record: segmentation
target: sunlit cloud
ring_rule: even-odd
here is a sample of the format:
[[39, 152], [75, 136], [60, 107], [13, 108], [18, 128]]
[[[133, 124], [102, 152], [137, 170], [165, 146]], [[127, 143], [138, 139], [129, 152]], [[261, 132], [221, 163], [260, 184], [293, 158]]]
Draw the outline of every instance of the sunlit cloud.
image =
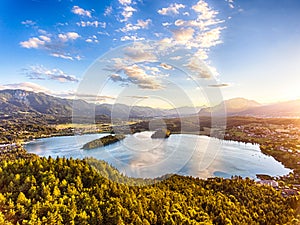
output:
[[122, 70], [126, 76], [127, 77], [123, 77], [118, 74], [115, 74], [111, 75], [110, 79], [115, 82], [121, 82], [124, 84], [134, 84], [138, 86], [139, 88], [144, 89], [148, 89], [153, 90], [162, 89], [163, 87], [154, 77], [146, 73], [146, 71], [136, 64], [134, 64], [134, 65], [122, 67]]
[[211, 72], [207, 66], [198, 58], [195, 56], [194, 56], [190, 58], [188, 62], [185, 66], [187, 66], [193, 73], [194, 78], [203, 78], [207, 79], [211, 78], [213, 74]]
[[24, 48], [33, 48], [37, 49], [43, 47], [46, 43], [51, 41], [51, 39], [49, 38], [44, 37], [46, 36], [42, 36], [38, 37], [34, 37], [30, 38], [26, 41], [20, 42], [20, 45]]
[[192, 39], [193, 39], [193, 37], [195, 30], [191, 28], [187, 28], [185, 29], [174, 30], [173, 32], [173, 36], [176, 41], [176, 42], [181, 43], [186, 43]]

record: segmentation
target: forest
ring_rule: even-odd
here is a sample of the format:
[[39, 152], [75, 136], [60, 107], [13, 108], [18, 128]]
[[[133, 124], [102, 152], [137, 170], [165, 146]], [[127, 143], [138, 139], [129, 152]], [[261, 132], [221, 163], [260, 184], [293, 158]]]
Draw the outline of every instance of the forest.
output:
[[176, 175], [171, 175], [156, 179], [133, 179], [120, 174], [117, 170], [103, 161], [92, 159], [79, 160], [60, 158], [45, 158], [34, 157], [26, 159], [4, 160], [0, 161], [0, 224], [76, 224], [80, 225], [91, 224], [209, 224], [299, 224], [299, 201], [297, 196], [284, 197], [277, 191], [271, 187], [257, 185], [254, 181], [247, 178], [235, 177], [231, 179], [213, 178], [206, 180]]
[[118, 142], [126, 137], [124, 136], [126, 135], [108, 135], [103, 137], [102, 137], [89, 142], [83, 145], [82, 149], [88, 150], [104, 146]]

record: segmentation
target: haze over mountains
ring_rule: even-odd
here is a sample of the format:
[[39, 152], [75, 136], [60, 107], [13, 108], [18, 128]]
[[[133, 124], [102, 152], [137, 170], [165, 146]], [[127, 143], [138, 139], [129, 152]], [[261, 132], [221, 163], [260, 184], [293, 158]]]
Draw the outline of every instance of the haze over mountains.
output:
[[300, 117], [300, 100], [289, 101], [266, 105], [262, 105], [255, 101], [242, 98], [236, 98], [225, 101], [213, 107], [200, 108], [188, 107], [183, 107], [175, 109], [163, 109], [140, 106], [136, 106], [132, 107], [127, 105], [119, 104], [112, 105], [110, 104], [103, 104], [97, 105], [81, 100], [75, 100], [59, 98], [42, 93], [38, 93], [21, 90], [0, 90], [0, 117], [3, 119], [7, 118], [13, 115], [18, 116], [29, 114], [37, 117], [43, 115], [54, 117], [72, 117], [73, 107], [75, 105], [77, 115], [88, 116], [95, 113], [95, 115], [109, 118], [112, 116], [115, 118], [142, 118], [165, 117], [173, 117], [197, 115], [204, 116], [210, 116], [212, 112], [216, 116], [225, 114], [223, 108], [225, 107], [228, 116], [244, 116], [267, 117]]
[[94, 115], [103, 116], [110, 118], [112, 116], [116, 118], [141, 118], [164, 117], [172, 117], [185, 116], [195, 114], [200, 110], [200, 108], [188, 107], [183, 107], [175, 109], [163, 109], [139, 106], [130, 106], [122, 104], [103, 104], [97, 105], [81, 100], [77, 100], [65, 99], [51, 96], [44, 93], [38, 93], [22, 90], [0, 90], [0, 114], [3, 119], [13, 114], [18, 116], [31, 113], [30, 114], [38, 116], [41, 115], [46, 115], [60, 117], [71, 117], [75, 110], [75, 115], [89, 117]]

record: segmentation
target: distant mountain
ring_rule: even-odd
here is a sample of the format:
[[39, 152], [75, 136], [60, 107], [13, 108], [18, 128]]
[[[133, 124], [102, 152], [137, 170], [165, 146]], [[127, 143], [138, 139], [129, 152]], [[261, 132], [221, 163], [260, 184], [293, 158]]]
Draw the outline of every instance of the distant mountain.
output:
[[199, 114], [201, 115], [199, 116], [208, 116], [212, 113], [217, 116], [217, 115], [221, 115], [220, 116], [224, 114], [224, 112], [228, 115], [238, 115], [242, 112], [246, 111], [247, 110], [254, 109], [261, 106], [262, 105], [253, 100], [249, 100], [244, 98], [234, 98], [232, 99], [226, 100], [219, 104], [213, 107], [204, 108], [200, 110]]
[[103, 104], [97, 105], [81, 100], [75, 100], [59, 98], [42, 93], [38, 93], [22, 90], [0, 90], [0, 119], [19, 118], [27, 120], [33, 117], [41, 120], [45, 120], [55, 122], [68, 120], [70, 123], [72, 115], [76, 117], [93, 119], [95, 114], [99, 118], [103, 118], [109, 120], [111, 117], [120, 119], [133, 118], [139, 118], [141, 119], [163, 117], [167, 118], [174, 117], [181, 117], [199, 114], [201, 116], [210, 116], [212, 111], [216, 115], [221, 115], [225, 106], [227, 116], [244, 116], [267, 117], [300, 117], [300, 100], [289, 101], [266, 105], [261, 105], [255, 101], [242, 98], [236, 98], [224, 101], [218, 105], [206, 108], [182, 107], [174, 109], [163, 109], [140, 106], [130, 106], [122, 104]]
[[54, 120], [58, 118], [71, 118], [72, 115], [79, 118], [85, 117], [92, 118], [96, 115], [99, 116], [103, 116], [106, 118], [142, 118], [165, 117], [179, 116], [195, 114], [199, 110], [192, 107], [184, 107], [176, 109], [163, 109], [140, 106], [130, 106], [122, 104], [105, 104], [97, 105], [80, 100], [65, 99], [52, 96], [42, 93], [38, 93], [22, 90], [0, 90], [0, 118], [4, 119], [13, 116], [16, 118], [24, 118], [24, 115], [35, 117], [46, 117]]
[[226, 116], [245, 116], [262, 117], [260, 118], [267, 117], [300, 117], [300, 100], [296, 100], [276, 103], [266, 105], [262, 105], [255, 101], [242, 98], [236, 98], [232, 99], [224, 101], [218, 105], [213, 107], [204, 108], [199, 111], [199, 116], [210, 116], [213, 111], [215, 116], [222, 116], [225, 108]]
[[240, 115], [247, 116], [252, 115], [250, 116], [263, 117], [300, 117], [300, 100], [292, 100], [294, 101], [289, 101], [276, 103], [265, 105], [255, 108], [251, 108], [240, 113]]
[[27, 112], [35, 114], [43, 114], [60, 115], [64, 115], [69, 114], [72, 108], [72, 103], [70, 100], [57, 98], [52, 96], [47, 95], [43, 93], [37, 93], [21, 90], [0, 90], [0, 105], [1, 113], [7, 114], [16, 113], [25, 113]]

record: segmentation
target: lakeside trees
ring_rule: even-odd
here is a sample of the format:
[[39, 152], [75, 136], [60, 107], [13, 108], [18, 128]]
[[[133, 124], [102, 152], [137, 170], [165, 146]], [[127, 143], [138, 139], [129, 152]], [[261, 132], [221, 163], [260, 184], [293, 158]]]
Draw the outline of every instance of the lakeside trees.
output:
[[115, 170], [100, 160], [98, 167], [104, 173], [106, 178], [84, 160], [77, 160], [61, 158], [37, 158], [33, 159], [20, 159], [13, 161], [1, 161], [0, 166], [0, 223], [5, 220], [7, 224], [130, 224], [287, 224], [297, 224], [296, 210], [299, 205], [298, 198], [294, 196], [285, 198], [281, 196], [279, 192], [270, 187], [256, 185], [253, 180], [237, 178], [230, 179], [214, 178], [207, 180], [203, 180], [196, 178], [175, 175], [163, 181], [150, 185], [142, 186], [138, 185], [132, 186], [122, 183], [113, 182], [113, 176], [124, 179], [132, 179], [123, 177]]
[[83, 149], [87, 150], [96, 148], [109, 145], [117, 142], [125, 138], [125, 135], [108, 135], [89, 142], [83, 145], [82, 149]]

